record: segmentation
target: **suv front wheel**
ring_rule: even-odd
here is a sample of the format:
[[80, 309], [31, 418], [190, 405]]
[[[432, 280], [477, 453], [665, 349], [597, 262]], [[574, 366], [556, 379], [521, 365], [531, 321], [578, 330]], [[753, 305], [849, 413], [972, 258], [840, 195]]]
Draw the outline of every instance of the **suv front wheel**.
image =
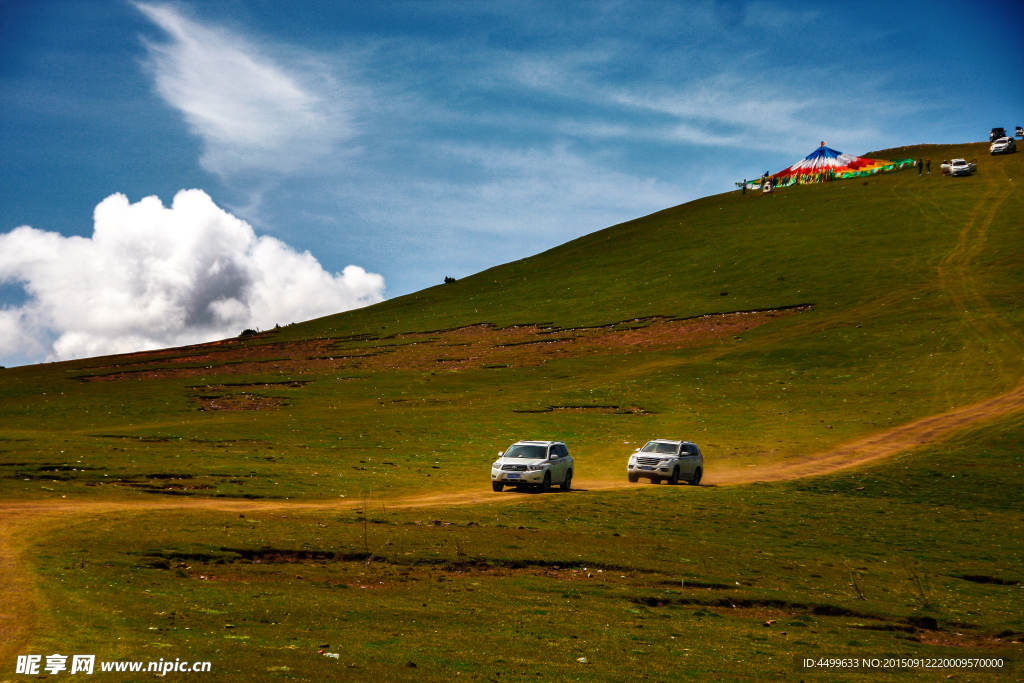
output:
[[492, 482], [492, 490], [495, 492], [501, 492], [503, 491], [504, 485], [500, 483], [494, 482]]

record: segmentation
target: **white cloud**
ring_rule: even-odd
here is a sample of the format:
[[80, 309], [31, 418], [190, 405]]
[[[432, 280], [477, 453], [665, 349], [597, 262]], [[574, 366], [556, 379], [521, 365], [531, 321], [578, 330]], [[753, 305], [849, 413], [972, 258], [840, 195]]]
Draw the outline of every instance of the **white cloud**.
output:
[[[875, 144], [887, 124], [908, 114], [908, 102], [893, 98], [892, 74], [882, 69], [874, 77], [861, 73], [851, 76], [841, 63], [825, 62], [798, 66], [773, 64], [770, 53], [749, 45], [729, 43], [727, 47], [678, 45], [652, 57], [651, 73], [641, 71], [635, 79], [621, 79], [619, 65], [644, 47], [624, 41], [598, 41], [584, 48], [515, 53], [495, 53], [494, 58], [476, 57], [471, 63], [489, 65], [478, 69], [477, 81], [503, 88], [556, 99], [563, 106], [548, 118], [538, 118], [541, 124], [568, 136], [599, 139], [603, 143], [640, 141], [786, 153], [800, 153], [823, 138], [850, 149]], [[770, 24], [781, 16], [801, 26], [816, 19], [816, 12], [793, 13], [763, 5], [745, 6], [741, 3], [720, 3], [703, 7], [716, 16], [735, 17], [734, 25]], [[710, 15], [701, 18], [701, 7], [690, 7], [691, 18], [700, 26], [717, 24]]]
[[193, 132], [202, 139], [206, 147], [200, 163], [208, 170], [223, 175], [246, 170], [294, 171], [312, 158], [331, 153], [335, 144], [354, 135], [347, 104], [353, 91], [339, 82], [325, 65], [309, 55], [273, 58], [252, 43], [225, 30], [200, 24], [169, 6], [139, 3], [135, 6], [171, 37], [165, 45], [146, 41], [156, 92], [169, 104], [182, 112]]
[[359, 187], [345, 186], [340, 198], [367, 226], [389, 225], [393, 236], [388, 241], [389, 284], [397, 288], [412, 289], [439, 282], [444, 274], [461, 277], [501, 263], [527, 257], [588, 233], [698, 197], [700, 189], [626, 173], [596, 164], [562, 144], [553, 149], [509, 150], [495, 145], [435, 145], [429, 149], [439, 162], [466, 169], [467, 179], [455, 182], [448, 178], [391, 177], [382, 173], [360, 179]]
[[781, 74], [769, 85], [754, 83], [735, 74], [721, 73], [693, 82], [675, 93], [620, 91], [611, 96], [622, 105], [669, 115], [679, 122], [664, 129], [668, 137], [697, 144], [781, 151], [807, 148], [809, 136], [842, 141], [845, 146], [859, 144], [879, 135], [874, 127], [863, 123], [874, 99], [865, 98], [859, 103], [851, 103], [849, 98], [826, 92], [818, 92], [793, 84], [794, 78]]
[[605, 226], [610, 221], [679, 203], [680, 188], [650, 177], [645, 178], [601, 166], [575, 153], [564, 144], [552, 148], [513, 150], [471, 145], [451, 145], [444, 154], [483, 171], [480, 181], [446, 198], [462, 227], [480, 230], [480, 216], [486, 216], [488, 230], [512, 233], [526, 233], [537, 239], [561, 228], [569, 238]]
[[35, 334], [27, 333], [30, 326], [24, 310], [17, 308], [0, 308], [0, 364], [18, 365], [24, 363], [24, 358], [28, 358], [40, 356], [46, 351]]
[[0, 282], [22, 282], [28, 297], [22, 306], [0, 309], [0, 358], [35, 352], [47, 347], [49, 359], [66, 359], [187, 344], [234, 336], [247, 327], [265, 328], [334, 313], [383, 300], [384, 278], [351, 264], [339, 274], [327, 273], [308, 251], [300, 253], [273, 237], [256, 235], [249, 225], [216, 206], [202, 190], [181, 190], [167, 209], [155, 195], [133, 204], [122, 194], [111, 195], [96, 207], [92, 237], [68, 237], [23, 226], [0, 236]]

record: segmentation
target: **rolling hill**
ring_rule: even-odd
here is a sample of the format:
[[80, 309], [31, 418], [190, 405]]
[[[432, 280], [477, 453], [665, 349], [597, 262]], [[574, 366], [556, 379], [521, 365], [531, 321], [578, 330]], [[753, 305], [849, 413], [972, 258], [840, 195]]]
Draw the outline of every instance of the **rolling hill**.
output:
[[[426, 681], [507, 672], [501, 680], [560, 680], [579, 673], [578, 657], [606, 663], [586, 678], [619, 680], [639, 666], [652, 675], [680, 675], [683, 639], [701, 654], [686, 674], [785, 679], [793, 655], [870, 646], [877, 652], [1002, 648], [1024, 632], [1019, 596], [1020, 538], [1020, 502], [1024, 353], [1024, 156], [989, 157], [985, 144], [875, 150], [873, 158], [931, 157], [936, 172], [922, 177], [914, 170], [758, 194], [734, 192], [708, 197], [596, 232], [538, 255], [363, 309], [200, 346], [0, 370], [0, 490], [6, 519], [0, 558], [20, 583], [0, 601], [1, 628], [17, 651], [97, 642], [100, 633], [119, 633], [119, 656], [140, 658], [151, 632], [169, 647], [210, 658], [207, 640], [215, 637], [233, 671], [265, 678], [324, 676], [312, 642], [346, 642], [359, 679], [404, 680], [406, 659]], [[546, 497], [485, 491], [492, 454], [520, 438], [555, 438], [570, 444], [582, 492]], [[624, 456], [651, 437], [694, 439], [706, 453], [708, 487], [626, 486]], [[541, 678], [508, 644], [526, 633], [559, 644]], [[966, 179], [939, 175], [939, 159], [978, 157], [979, 173]], [[645, 656], [653, 631], [680, 651], [657, 663]], [[485, 647], [456, 646], [436, 633], [478, 635]], [[278, 655], [255, 673], [247, 648]], [[178, 599], [194, 602], [187, 621], [169, 606]], [[784, 620], [800, 642], [761, 622]], [[136, 599], [155, 606], [135, 615], [127, 606]], [[282, 650], [296, 638], [301, 652]]]

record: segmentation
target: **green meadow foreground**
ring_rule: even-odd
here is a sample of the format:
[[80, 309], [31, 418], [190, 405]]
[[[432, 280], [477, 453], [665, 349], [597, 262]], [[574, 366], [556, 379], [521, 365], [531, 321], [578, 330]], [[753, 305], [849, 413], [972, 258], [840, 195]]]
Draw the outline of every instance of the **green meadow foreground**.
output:
[[[235, 680], [555, 681], [692, 680], [1023, 680], [1024, 600], [1024, 389], [1024, 156], [988, 157], [986, 144], [889, 149], [867, 157], [978, 157], [978, 174], [964, 179], [910, 172], [785, 189], [771, 196], [734, 193], [705, 198], [586, 236], [545, 253], [369, 308], [204, 346], [0, 370], [0, 681], [28, 679], [14, 670], [18, 655], [95, 654], [98, 661], [210, 661], [210, 673], [167, 675]], [[543, 495], [489, 491], [488, 468], [498, 450], [521, 438], [565, 440], [577, 463], [574, 490]], [[623, 467], [631, 450], [656, 437], [696, 440], [706, 455], [704, 487], [627, 484]], [[800, 671], [794, 658], [940, 656], [1017, 658], [1013, 674], [962, 670]], [[147, 681], [153, 674], [96, 672], [102, 678]]]

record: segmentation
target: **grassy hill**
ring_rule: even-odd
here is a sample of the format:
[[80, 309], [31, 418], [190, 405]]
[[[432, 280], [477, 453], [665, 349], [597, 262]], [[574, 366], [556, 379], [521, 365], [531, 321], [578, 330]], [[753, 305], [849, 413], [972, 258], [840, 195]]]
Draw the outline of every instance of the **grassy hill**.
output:
[[[1017, 165], [1015, 156], [989, 157], [983, 144], [870, 151], [880, 157], [933, 153], [935, 173], [920, 179], [914, 169], [865, 179], [790, 188], [769, 196], [736, 192], [704, 198], [587, 235], [533, 257], [498, 266], [452, 284], [438, 286], [356, 312], [345, 313], [294, 326], [281, 336], [293, 339], [319, 335], [378, 334], [386, 325], [389, 332], [433, 330], [485, 322], [499, 326], [545, 322], [565, 327], [612, 323], [629, 318], [655, 315], [692, 316], [706, 313], [769, 308], [815, 301], [828, 312], [841, 311], [888, 293], [932, 285], [937, 265], [974, 211], [996, 211], [1000, 225], [1020, 207], [1021, 198], [1011, 191]], [[969, 179], [952, 179], [939, 175], [939, 155], [984, 157], [980, 173]], [[999, 242], [1012, 236], [1002, 230], [991, 236]], [[995, 193], [988, 197], [980, 186]]]
[[[378, 490], [435, 488], [434, 480], [360, 474], [367, 449], [440, 459], [447, 471], [471, 477], [507, 441], [528, 436], [566, 439], [587, 456], [584, 476], [617, 476], [624, 444], [660, 434], [700, 435], [721, 466], [745, 466], [780, 456], [802, 457], [884, 428], [1007, 391], [1022, 378], [1021, 204], [1019, 155], [984, 157], [978, 174], [969, 178], [922, 176], [911, 170], [866, 179], [790, 188], [767, 197], [737, 192], [706, 198], [583, 237], [546, 253], [364, 309], [290, 326], [254, 340], [184, 350], [11, 369], [0, 375], [5, 430], [13, 459], [65, 467], [61, 444], [71, 436], [80, 455], [109, 478], [187, 472], [223, 495], [285, 495], [350, 495], [368, 487]], [[678, 328], [670, 342], [659, 343], [659, 325], [709, 314], [800, 306], [814, 306], [747, 326], [726, 317], [715, 331]], [[516, 358], [495, 353], [498, 345], [561, 339], [596, 334], [553, 355], [543, 343], [527, 344]], [[248, 463], [242, 472], [230, 451], [241, 453], [257, 447], [293, 450], [291, 458]], [[440, 332], [477, 324], [539, 326], [507, 340], [494, 330]], [[328, 465], [347, 471], [330, 489], [298, 477]], [[984, 145], [921, 149], [937, 160], [957, 155], [982, 156]], [[48, 496], [22, 477], [3, 481], [11, 496]], [[630, 330], [649, 333], [639, 346], [615, 342]], [[268, 410], [203, 410], [219, 400], [232, 408], [268, 405]], [[236, 479], [254, 469], [242, 487], [221, 487], [216, 477]], [[876, 156], [913, 155], [916, 149], [873, 151]], [[145, 465], [113, 455], [147, 453]], [[105, 375], [126, 380], [97, 382], [80, 380]], [[587, 332], [578, 327], [616, 325]], [[274, 474], [291, 480], [270, 484]]]
[[[736, 192], [701, 199], [582, 237], [545, 253], [370, 307], [213, 345], [0, 370], [0, 504], [8, 517], [0, 557], [18, 568], [24, 591], [0, 597], [0, 612], [32, 616], [31, 627], [0, 626], [16, 648], [107, 647], [104, 634], [118, 633], [117, 655], [140, 660], [155, 637], [174, 656], [221, 657], [221, 669], [255, 679], [328, 676], [314, 645], [345, 643], [340, 665], [357, 680], [406, 680], [414, 659], [424, 680], [450, 680], [454, 673], [494, 680], [619, 680], [639, 670], [652, 677], [791, 678], [793, 655], [860, 650], [876, 653], [998, 650], [1022, 634], [1020, 538], [1020, 468], [1024, 429], [1015, 399], [949, 437], [939, 430], [899, 456], [849, 470], [789, 481], [680, 489], [639, 485], [619, 490], [625, 456], [650, 437], [693, 438], [706, 452], [708, 482], [768, 482], [838, 447], [1010, 391], [1024, 378], [1024, 192], [1024, 156], [989, 157], [986, 144], [877, 150], [872, 157], [931, 156], [931, 176], [907, 170], [876, 177], [784, 189], [769, 196]], [[486, 491], [486, 469], [495, 452], [520, 438], [565, 439], [576, 458], [581, 493], [543, 497]], [[977, 175], [951, 179], [938, 173], [941, 158], [978, 157]], [[511, 646], [523, 638], [554, 645], [532, 660]]]

